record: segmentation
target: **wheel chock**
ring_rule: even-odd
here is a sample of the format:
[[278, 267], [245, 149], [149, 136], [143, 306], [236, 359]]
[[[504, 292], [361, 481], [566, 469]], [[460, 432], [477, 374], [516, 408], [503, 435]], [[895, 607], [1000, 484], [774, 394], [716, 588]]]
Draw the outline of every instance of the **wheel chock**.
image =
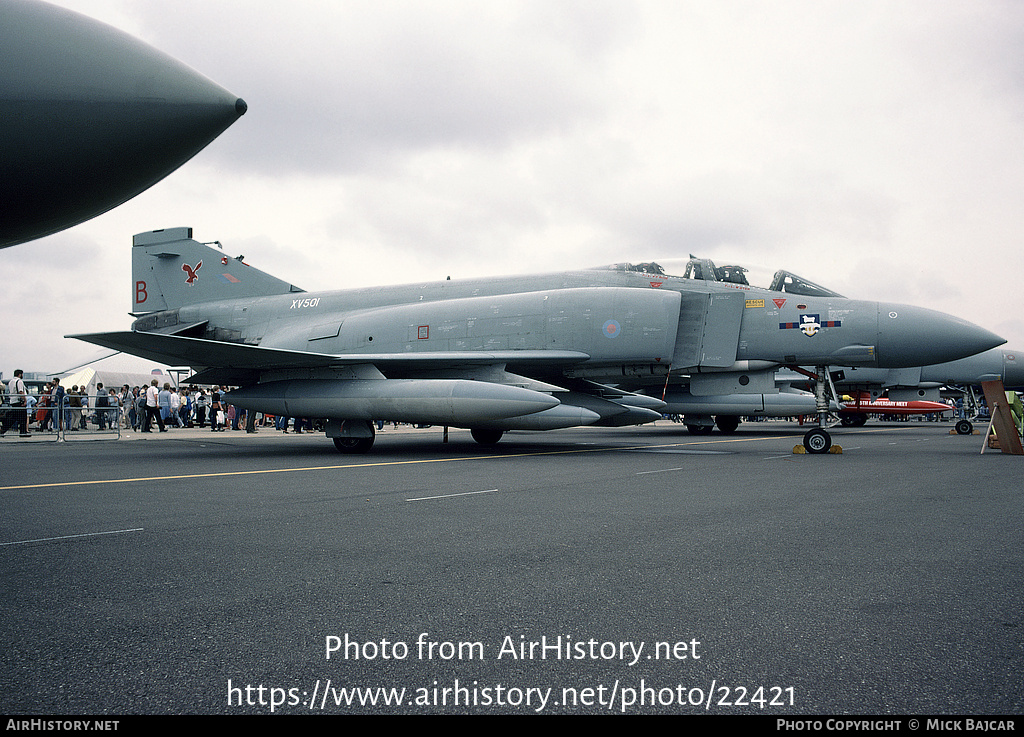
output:
[[[793, 446], [792, 454], [808, 454], [806, 448], [801, 444]], [[829, 454], [842, 454], [843, 450], [841, 446], [837, 444], [833, 444], [827, 452]]]

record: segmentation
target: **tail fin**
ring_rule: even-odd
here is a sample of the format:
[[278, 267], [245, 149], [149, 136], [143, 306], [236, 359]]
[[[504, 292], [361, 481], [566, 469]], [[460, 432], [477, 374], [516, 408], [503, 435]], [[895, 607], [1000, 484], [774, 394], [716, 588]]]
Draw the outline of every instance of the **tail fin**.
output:
[[304, 291], [225, 254], [221, 249], [193, 240], [191, 228], [178, 227], [137, 234], [133, 238], [132, 261], [133, 289], [132, 314], [136, 316], [158, 311], [169, 310], [196, 303], [226, 299], [266, 296]]

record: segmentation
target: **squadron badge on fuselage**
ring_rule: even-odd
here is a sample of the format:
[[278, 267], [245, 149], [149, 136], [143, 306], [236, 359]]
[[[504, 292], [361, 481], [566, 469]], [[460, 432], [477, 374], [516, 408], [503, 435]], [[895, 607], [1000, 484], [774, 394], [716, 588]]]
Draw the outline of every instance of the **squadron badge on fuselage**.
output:
[[800, 329], [806, 336], [811, 337], [815, 335], [821, 329], [821, 325], [819, 321], [819, 315], [816, 314], [800, 315]]
[[819, 314], [800, 314], [800, 322], [788, 322], [780, 323], [780, 329], [799, 329], [805, 336], [812, 337], [825, 327], [841, 327], [841, 321], [837, 320], [827, 321], [821, 322]]

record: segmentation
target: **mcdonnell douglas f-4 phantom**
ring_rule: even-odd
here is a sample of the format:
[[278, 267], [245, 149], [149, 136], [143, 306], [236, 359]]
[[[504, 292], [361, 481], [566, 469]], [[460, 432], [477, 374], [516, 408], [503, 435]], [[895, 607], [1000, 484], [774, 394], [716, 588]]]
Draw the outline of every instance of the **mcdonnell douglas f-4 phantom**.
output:
[[[820, 377], [815, 404], [823, 425], [828, 406], [824, 391], [826, 366], [909, 367], [948, 361], [989, 349], [1005, 341], [987, 330], [946, 314], [907, 305], [851, 300], [785, 271], [778, 272], [769, 290], [748, 285], [742, 269], [693, 258], [683, 276], [668, 276], [655, 264], [627, 264], [555, 274], [447, 281], [380, 288], [308, 293], [193, 239], [190, 227], [137, 234], [133, 240], [133, 331], [68, 336], [160, 362], [194, 367], [193, 382], [238, 386], [226, 399], [236, 406], [278, 415], [327, 419], [327, 433], [341, 452], [366, 452], [374, 441], [373, 419], [468, 427], [478, 443], [495, 444], [507, 429], [545, 430], [585, 425], [624, 426], [656, 420], [664, 406], [659, 388], [685, 382], [696, 395], [774, 392], [774, 371], [780, 364], [816, 366]], [[832, 441], [822, 427], [804, 437], [811, 452], [826, 452]]]

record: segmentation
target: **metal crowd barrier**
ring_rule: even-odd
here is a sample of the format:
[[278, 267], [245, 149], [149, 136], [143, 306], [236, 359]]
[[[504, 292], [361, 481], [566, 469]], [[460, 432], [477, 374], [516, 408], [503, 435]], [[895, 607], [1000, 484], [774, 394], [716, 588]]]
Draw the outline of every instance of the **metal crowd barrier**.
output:
[[[3, 410], [8, 413], [19, 410], [26, 412], [26, 428], [33, 437], [37, 436], [48, 437], [51, 433], [55, 441], [95, 439], [108, 436], [117, 439], [121, 438], [121, 421], [124, 415], [124, 408], [118, 405], [96, 407], [96, 400], [104, 396], [109, 402], [109, 395], [77, 395], [73, 397], [65, 394], [61, 397], [59, 405], [52, 404], [54, 397], [37, 397], [39, 401], [30, 408], [4, 406]], [[84, 400], [84, 404], [72, 404], [72, 399]], [[38, 421], [39, 425], [31, 426]], [[41, 404], [45, 398], [46, 404]]]
[[[62, 428], [60, 441], [93, 439], [98, 436], [110, 436], [120, 440], [121, 433], [120, 429], [121, 406], [113, 406], [97, 407], [95, 401], [102, 396], [109, 401], [109, 395], [84, 395], [70, 396], [65, 394], [62, 401], [65, 421]], [[72, 406], [71, 401], [76, 398], [84, 401], [83, 406]], [[90, 427], [90, 422], [94, 423], [96, 427]]]

